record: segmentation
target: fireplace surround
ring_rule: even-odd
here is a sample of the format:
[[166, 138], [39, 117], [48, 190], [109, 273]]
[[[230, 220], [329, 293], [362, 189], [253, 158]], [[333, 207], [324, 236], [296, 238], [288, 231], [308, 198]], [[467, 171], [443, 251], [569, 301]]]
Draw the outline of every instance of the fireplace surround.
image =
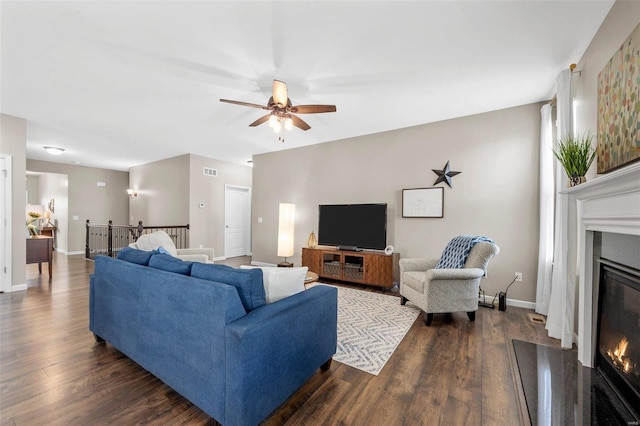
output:
[[[596, 178], [578, 186], [562, 191], [560, 196], [567, 198], [566, 230], [568, 238], [568, 246], [562, 267], [569, 271], [567, 275], [567, 298], [571, 299], [562, 317], [567, 329], [573, 330], [574, 315], [573, 299], [577, 282], [577, 336], [573, 335], [578, 349], [578, 359], [584, 366], [593, 368], [595, 364], [598, 298], [599, 284], [598, 246], [594, 243], [601, 232], [640, 236], [640, 163], [635, 163], [624, 168]], [[629, 265], [639, 270], [640, 265]]]
[[[564, 197], [566, 212], [563, 231], [567, 238], [567, 245], [562, 264], [557, 266], [566, 272], [566, 296], [567, 300], [563, 314], [563, 346], [566, 347], [568, 331], [573, 334], [573, 340], [576, 344], [578, 361], [585, 367], [593, 368], [597, 366], [598, 342], [598, 311], [600, 300], [601, 264], [599, 260], [602, 250], [602, 235], [640, 236], [640, 163], [635, 163], [624, 168], [598, 177], [583, 184], [561, 191], [560, 197]], [[640, 264], [626, 264], [629, 268], [639, 270]], [[577, 292], [577, 317], [573, 308]], [[574, 335], [574, 322], [578, 325]]]

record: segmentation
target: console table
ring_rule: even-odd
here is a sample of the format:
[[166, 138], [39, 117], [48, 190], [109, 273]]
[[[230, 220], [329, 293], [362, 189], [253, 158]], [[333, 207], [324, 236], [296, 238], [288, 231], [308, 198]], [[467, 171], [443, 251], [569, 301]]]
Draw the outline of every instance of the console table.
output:
[[52, 248], [53, 250], [57, 245], [56, 235], [57, 227], [53, 225], [47, 225], [40, 228], [41, 235], [46, 236], [53, 237], [53, 241]]
[[31, 238], [27, 238], [26, 243], [26, 263], [29, 264], [38, 263], [38, 268], [40, 275], [42, 272], [42, 262], [48, 262], [49, 279], [51, 280], [52, 276], [53, 250], [53, 237], [42, 236]]
[[387, 288], [393, 287], [394, 281], [398, 281], [398, 267], [399, 253], [387, 255], [383, 253], [362, 251], [357, 252], [318, 248], [302, 248], [302, 266], [307, 266], [310, 272], [315, 272], [320, 277]]

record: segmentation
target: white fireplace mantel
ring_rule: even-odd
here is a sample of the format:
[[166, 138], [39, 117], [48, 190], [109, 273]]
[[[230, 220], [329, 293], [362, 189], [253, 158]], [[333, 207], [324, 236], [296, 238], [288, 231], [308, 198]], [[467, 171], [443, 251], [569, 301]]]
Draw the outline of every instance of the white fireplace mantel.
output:
[[[578, 289], [578, 334], [577, 343], [579, 360], [584, 366], [593, 367], [595, 355], [596, 316], [599, 274], [594, 259], [594, 232], [607, 232], [632, 235], [640, 235], [640, 163], [636, 163], [621, 169], [598, 177], [581, 185], [562, 191], [562, 195], [568, 197], [569, 213], [567, 226], [576, 231], [575, 247], [570, 241], [567, 262], [577, 263]], [[565, 321], [572, 320], [572, 316], [565, 316]]]

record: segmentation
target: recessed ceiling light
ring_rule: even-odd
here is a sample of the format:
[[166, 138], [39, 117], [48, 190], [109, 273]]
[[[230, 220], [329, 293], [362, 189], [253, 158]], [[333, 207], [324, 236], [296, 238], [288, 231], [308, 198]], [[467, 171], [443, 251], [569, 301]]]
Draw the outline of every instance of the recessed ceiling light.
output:
[[50, 154], [51, 155], [58, 155], [62, 154], [65, 150], [62, 148], [46, 146], [44, 148], [46, 152]]

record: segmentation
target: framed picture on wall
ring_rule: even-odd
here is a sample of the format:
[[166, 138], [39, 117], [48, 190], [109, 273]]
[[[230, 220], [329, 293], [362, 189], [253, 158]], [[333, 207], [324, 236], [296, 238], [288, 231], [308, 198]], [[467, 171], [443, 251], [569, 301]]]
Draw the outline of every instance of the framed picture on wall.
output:
[[444, 191], [444, 187], [431, 187], [429, 188], [421, 188], [403, 189], [402, 194], [402, 218], [443, 218]]

